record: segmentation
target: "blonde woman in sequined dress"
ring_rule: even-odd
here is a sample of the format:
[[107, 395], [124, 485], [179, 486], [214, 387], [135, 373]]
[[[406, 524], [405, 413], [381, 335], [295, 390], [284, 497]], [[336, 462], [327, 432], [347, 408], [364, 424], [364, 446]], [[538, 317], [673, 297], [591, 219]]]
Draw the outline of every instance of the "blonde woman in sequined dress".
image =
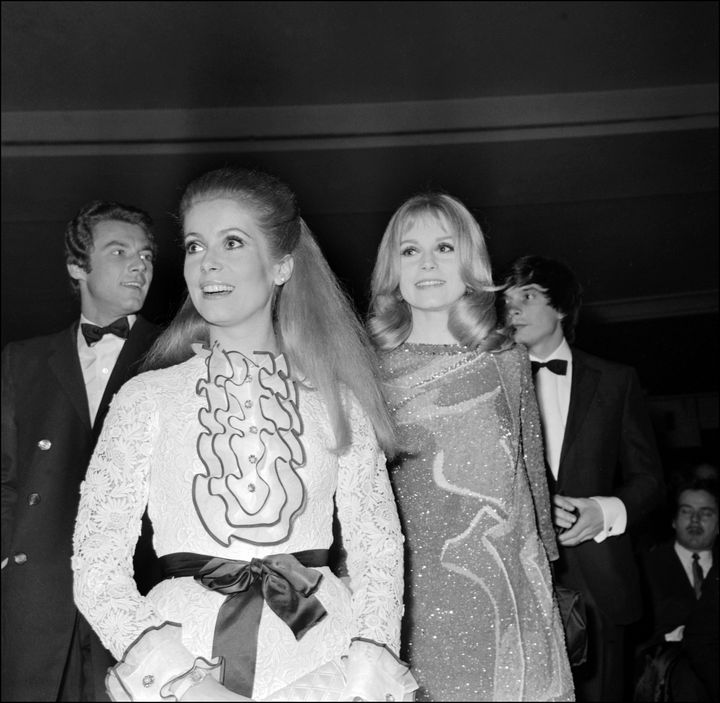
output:
[[[402, 538], [383, 451], [393, 452], [394, 436], [376, 375], [373, 350], [300, 214], [291, 190], [271, 175], [226, 167], [201, 176], [187, 187], [180, 205], [188, 298], [151, 353], [148, 370], [123, 387], [113, 403], [82, 489], [74, 540], [73, 566], [76, 604], [120, 663], [109, 672], [107, 683], [112, 700], [346, 700], [411, 699], [415, 687], [407, 666], [397, 659], [402, 611]], [[132, 555], [146, 505], [154, 528], [154, 543], [167, 577], [143, 598], [132, 580]], [[335, 503], [343, 534], [350, 582], [349, 588], [327, 568]]]
[[393, 215], [381, 243], [373, 276], [369, 331], [380, 353], [385, 392], [399, 431], [402, 454], [391, 473], [406, 541], [406, 611], [403, 626], [403, 647], [419, 685], [418, 700], [449, 701], [573, 700], [573, 687], [561, 623], [553, 594], [549, 562], [557, 557], [544, 464], [539, 420], [527, 352], [497, 331], [491, 270], [482, 231], [461, 202], [445, 194], [431, 193], [410, 198]]

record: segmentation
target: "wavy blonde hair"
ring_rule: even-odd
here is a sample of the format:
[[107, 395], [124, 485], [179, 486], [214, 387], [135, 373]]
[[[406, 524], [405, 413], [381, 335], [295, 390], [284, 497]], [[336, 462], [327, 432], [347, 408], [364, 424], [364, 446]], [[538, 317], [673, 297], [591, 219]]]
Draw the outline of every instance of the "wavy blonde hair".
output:
[[[218, 198], [233, 199], [249, 209], [266, 238], [271, 255], [276, 261], [289, 254], [294, 258], [293, 274], [283, 286], [275, 289], [273, 304], [273, 322], [279, 345], [295, 378], [303, 377], [318, 390], [326, 404], [336, 442], [335, 451], [340, 455], [350, 446], [352, 439], [348, 408], [343, 400], [345, 388], [352, 391], [372, 423], [379, 443], [388, 456], [394, 455], [396, 448], [395, 434], [381, 390], [373, 349], [348, 297], [342, 289], [326, 261], [310, 230], [300, 216], [295, 196], [286, 184], [265, 173], [237, 168], [223, 168], [205, 174], [188, 184], [180, 203], [181, 219], [196, 202]], [[209, 326], [196, 310], [188, 296], [169, 326], [158, 339], [147, 357], [143, 370], [163, 368], [185, 361], [193, 355], [192, 344], [209, 342]]]
[[392, 216], [381, 241], [372, 277], [372, 293], [368, 323], [369, 334], [376, 347], [385, 351], [395, 349], [408, 338], [412, 329], [412, 318], [410, 306], [402, 297], [400, 290], [400, 243], [403, 236], [419, 221], [429, 219], [437, 221], [443, 229], [454, 236], [460, 264], [460, 276], [466, 288], [466, 293], [452, 305], [449, 312], [448, 329], [460, 344], [490, 351], [504, 348], [510, 344], [509, 338], [498, 328], [494, 294], [500, 289], [493, 284], [491, 267], [484, 236], [478, 223], [464, 205], [457, 199], [445, 193], [429, 192], [413, 196], [404, 202]]

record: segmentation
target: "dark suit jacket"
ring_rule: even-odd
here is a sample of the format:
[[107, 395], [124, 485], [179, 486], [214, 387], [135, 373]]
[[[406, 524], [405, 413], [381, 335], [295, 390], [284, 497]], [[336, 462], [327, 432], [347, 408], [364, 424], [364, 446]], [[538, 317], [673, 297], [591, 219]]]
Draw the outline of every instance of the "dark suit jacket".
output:
[[[574, 349], [570, 403], [557, 480], [549, 475], [550, 491], [574, 497], [615, 496], [622, 500], [627, 511], [629, 530], [662, 502], [664, 493], [660, 460], [651, 423], [637, 375], [631, 367], [609, 362]], [[560, 558], [556, 566], [556, 574], [561, 583], [572, 586], [562, 578], [570, 561], [582, 574], [585, 582], [602, 613], [618, 626], [637, 620], [643, 610], [638, 573], [628, 531], [618, 537], [611, 536], [601, 543], [591, 540], [574, 547], [560, 547]]]
[[79, 499], [79, 486], [84, 476], [111, 399], [123, 383], [136, 373], [141, 359], [160, 331], [139, 315], [111, 373], [93, 428], [90, 423], [87, 397], [77, 350], [77, 324], [59, 333], [8, 344], [2, 351], [2, 558], [9, 560], [2, 570], [2, 700], [56, 700], [75, 622], [76, 611], [73, 599], [71, 561], [74, 525]]
[[[718, 701], [718, 553], [717, 542], [713, 550], [713, 566], [705, 577], [701, 599], [696, 599], [695, 592], [676, 552], [673, 540], [658, 545], [643, 556], [642, 562], [645, 585], [651, 607], [651, 636], [643, 643], [641, 652], [652, 652], [652, 648], [660, 644], [659, 652], [674, 651], [677, 661], [669, 678], [674, 700]], [[685, 626], [682, 643], [665, 643], [664, 635], [681, 625]]]
[[685, 626], [683, 644], [691, 666], [705, 688], [707, 701], [720, 701], [720, 674], [717, 663], [720, 658], [719, 635], [720, 611], [718, 545], [716, 541], [713, 553], [713, 566], [705, 577], [703, 583], [702, 595], [688, 617]]
[[648, 592], [652, 607], [651, 611], [653, 639], [662, 642], [665, 634], [684, 624], [697, 605], [697, 601], [694, 590], [674, 549], [674, 541], [659, 544], [644, 556], [642, 564]]

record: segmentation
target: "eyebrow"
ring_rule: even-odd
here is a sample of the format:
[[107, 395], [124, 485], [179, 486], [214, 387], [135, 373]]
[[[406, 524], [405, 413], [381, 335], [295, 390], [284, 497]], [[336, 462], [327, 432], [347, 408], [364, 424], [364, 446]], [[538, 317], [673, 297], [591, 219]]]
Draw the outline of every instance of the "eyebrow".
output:
[[[434, 242], [438, 242], [448, 240], [453, 240], [454, 242], [455, 236], [448, 234], [440, 237], [435, 238]], [[419, 243], [419, 240], [414, 238], [403, 238], [399, 241], [401, 245], [405, 243]]]
[[506, 297], [514, 294], [517, 292], [524, 292], [529, 290], [536, 291], [542, 293], [547, 292], [536, 284], [527, 284], [529, 285], [512, 286], [505, 291], [504, 294]]
[[[130, 248], [133, 246], [131, 242], [119, 240], [113, 240], [108, 242], [101, 247], [102, 250], [104, 250], [115, 247]], [[146, 250], [148, 251], [152, 251], [152, 246], [149, 242], [139, 249], [142, 251]]]
[[[235, 232], [242, 234], [249, 238], [249, 239], [253, 239], [253, 235], [239, 227], [229, 227], [219, 231], [219, 234], [224, 235]], [[191, 236], [202, 238], [205, 238], [200, 234], [192, 231], [183, 234], [183, 240]]]

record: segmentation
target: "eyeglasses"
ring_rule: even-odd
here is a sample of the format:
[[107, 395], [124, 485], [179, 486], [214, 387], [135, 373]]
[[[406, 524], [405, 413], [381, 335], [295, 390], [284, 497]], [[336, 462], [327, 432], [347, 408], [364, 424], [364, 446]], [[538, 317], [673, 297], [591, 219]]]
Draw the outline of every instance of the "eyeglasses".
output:
[[681, 506], [678, 511], [678, 516], [687, 519], [691, 519], [696, 515], [700, 521], [707, 521], [717, 516], [717, 510], [710, 508], [701, 508], [696, 510], [688, 506]]

